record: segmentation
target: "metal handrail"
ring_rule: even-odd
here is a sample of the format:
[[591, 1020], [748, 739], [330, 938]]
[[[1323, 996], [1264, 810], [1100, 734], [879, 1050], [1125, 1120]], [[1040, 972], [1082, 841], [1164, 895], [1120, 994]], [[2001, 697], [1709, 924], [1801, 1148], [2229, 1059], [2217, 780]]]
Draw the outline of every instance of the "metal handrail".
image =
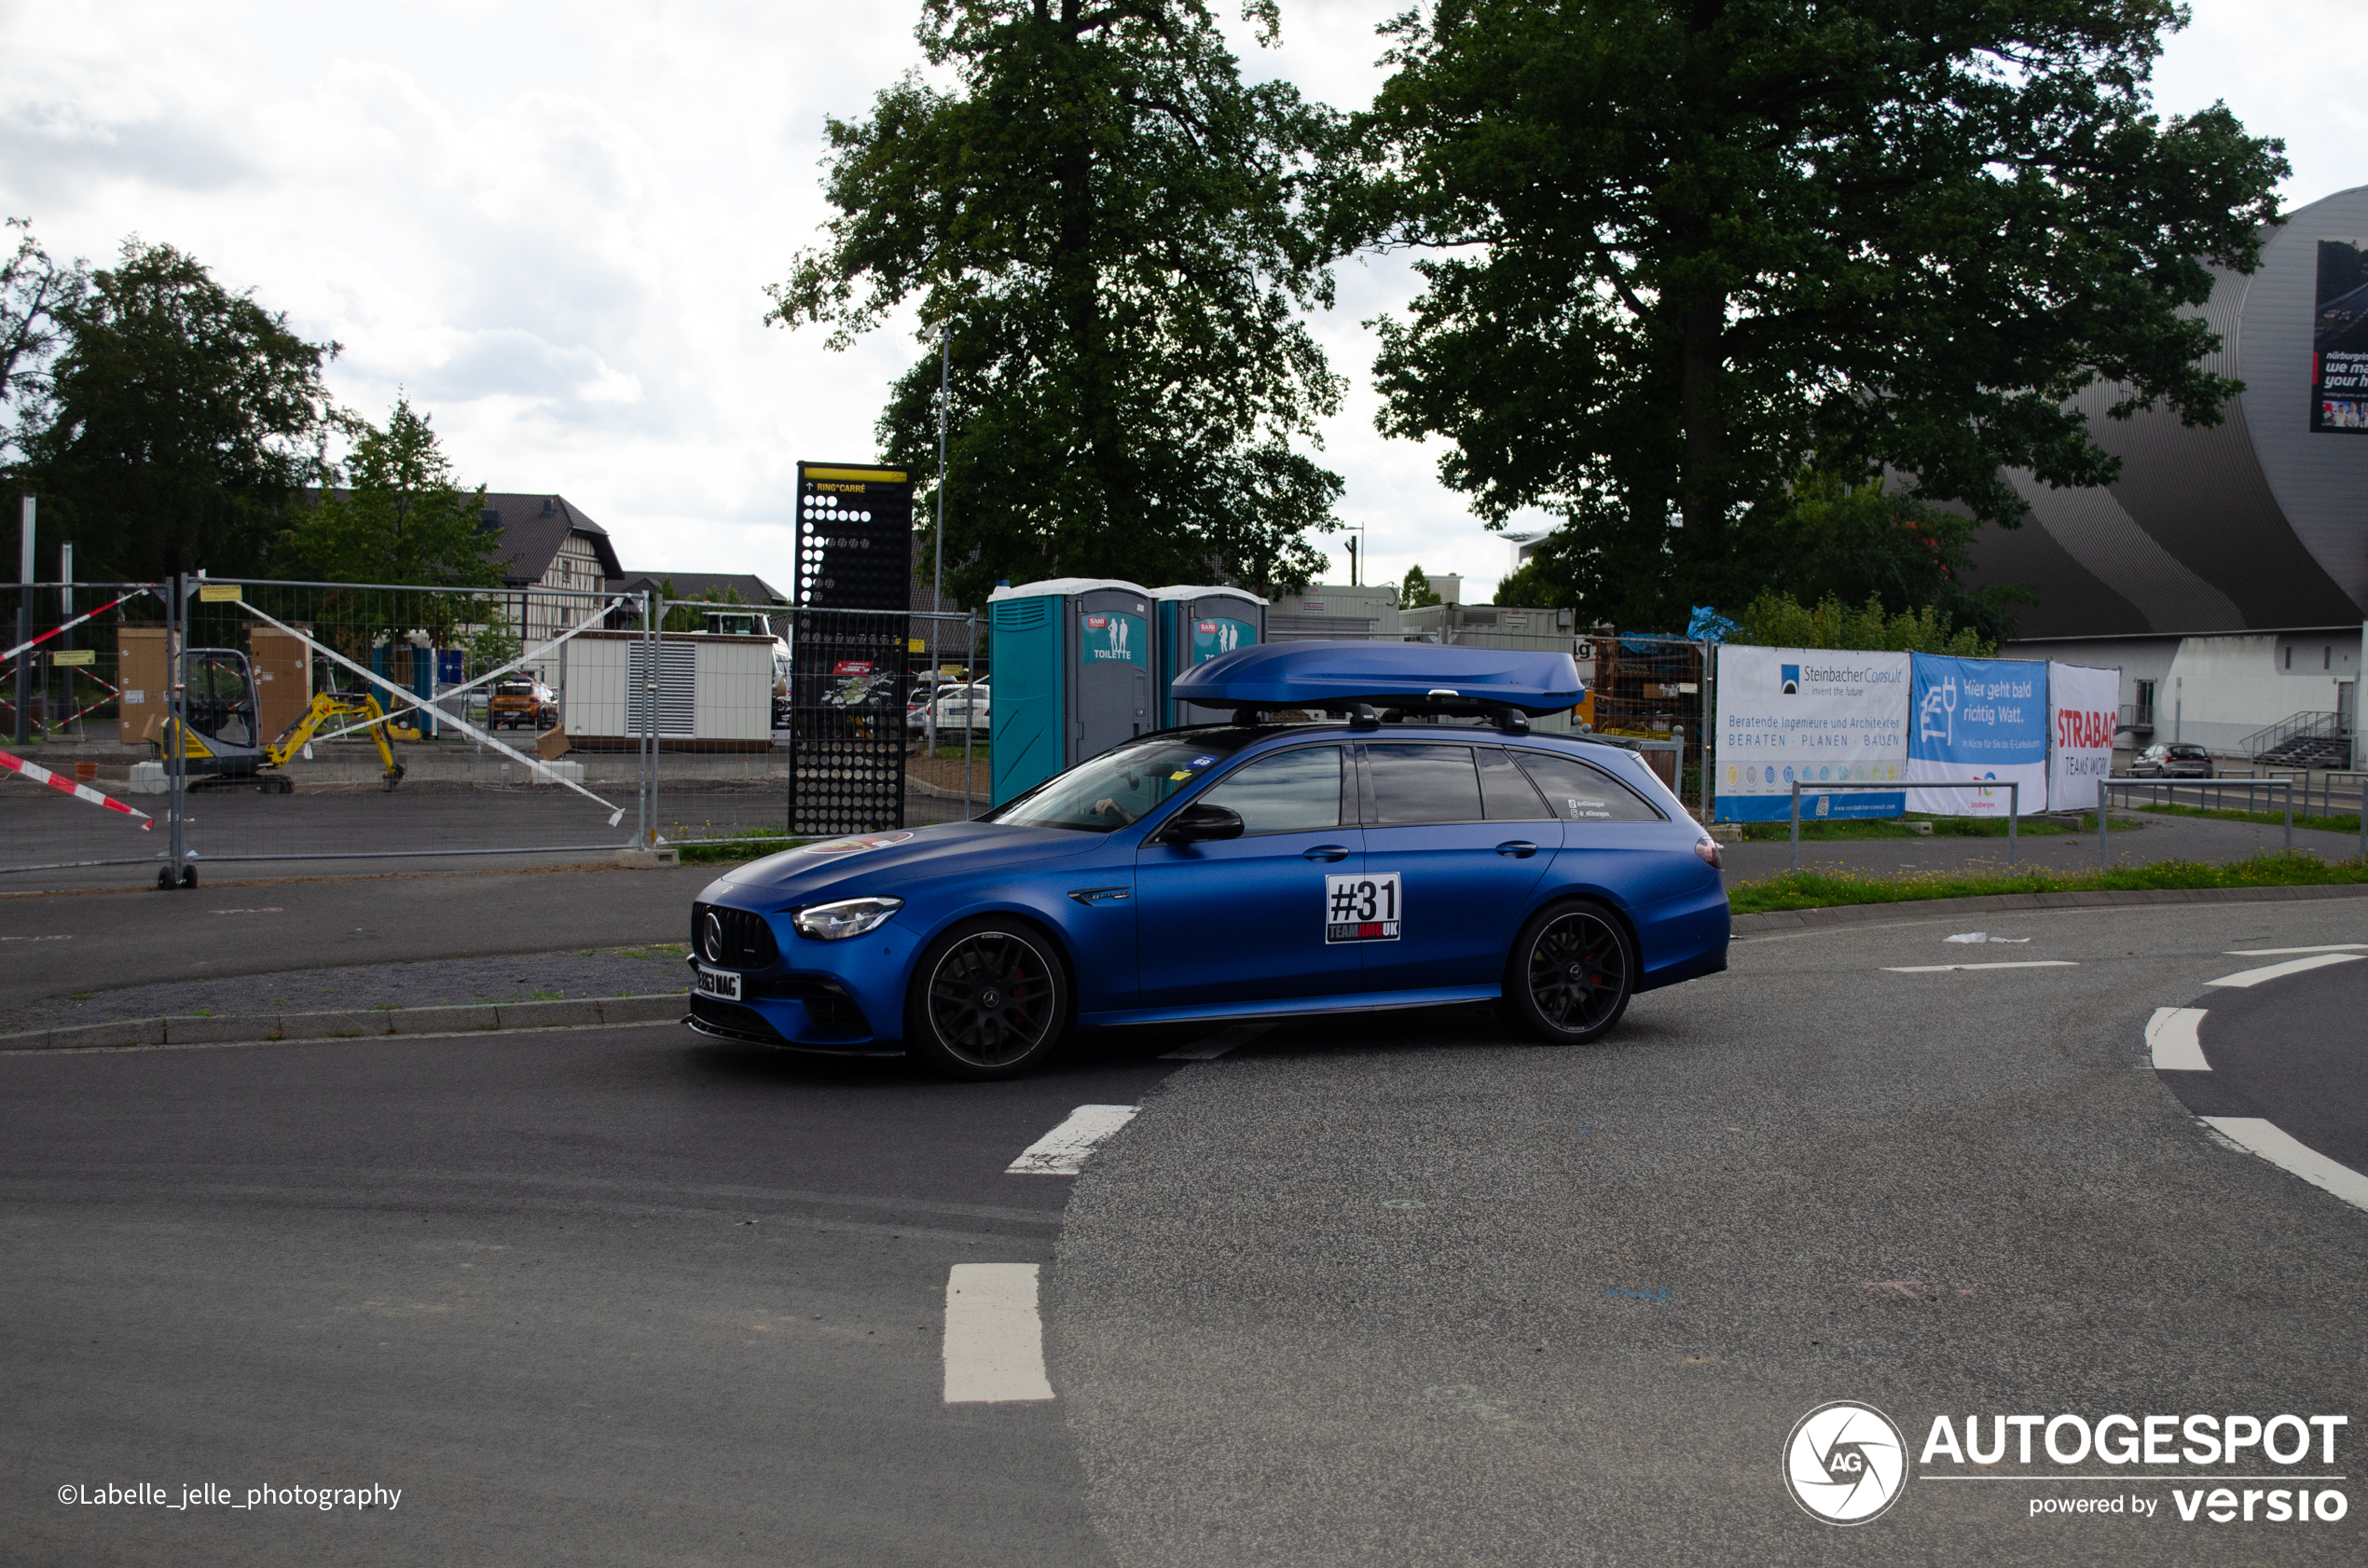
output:
[[2010, 791], [2008, 823], [2008, 866], [2016, 864], [2020, 782], [2014, 780], [1981, 779], [1966, 780], [1932, 780], [1922, 779], [1879, 782], [1818, 782], [1810, 786], [1797, 779], [1792, 783], [1791, 806], [1791, 872], [1799, 872], [1800, 798], [1805, 788], [1819, 795], [1841, 789], [1873, 789], [1899, 792], [1908, 789], [1957, 789], [1993, 790], [2003, 786]]
[[[2283, 789], [2284, 847], [2290, 851], [2293, 846], [2293, 777], [2289, 776], [2237, 779], [2210, 778], [2175, 779], [2136, 779], [2125, 777], [2113, 777], [2100, 781], [2100, 791], [2121, 791], [2125, 797], [2133, 789], [2169, 790], [2175, 792], [2168, 804], [2177, 805], [2175, 791], [2182, 788], [2196, 788], [2200, 798], [2202, 789], [2210, 787], [2223, 800], [2226, 785], [2240, 782], [2247, 784], [2250, 808], [2254, 787], [2276, 784]], [[2105, 819], [2105, 808], [2100, 806], [2100, 825]], [[2223, 805], [2207, 808], [2199, 805], [2198, 809], [2228, 809]]]

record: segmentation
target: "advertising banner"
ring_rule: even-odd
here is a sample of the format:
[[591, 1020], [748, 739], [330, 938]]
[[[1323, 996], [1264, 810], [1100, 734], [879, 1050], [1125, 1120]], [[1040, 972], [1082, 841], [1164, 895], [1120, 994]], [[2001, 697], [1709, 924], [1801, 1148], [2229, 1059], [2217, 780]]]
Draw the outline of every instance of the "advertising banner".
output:
[[2322, 238], [2318, 241], [2312, 347], [2311, 432], [2368, 434], [2368, 240]]
[[[2048, 712], [2044, 663], [1950, 658], [1915, 653], [1911, 687], [1914, 709], [1907, 734], [1907, 779], [1991, 779], [2019, 783], [2019, 811], [2026, 816], [2047, 807]], [[1930, 815], [2004, 817], [2011, 798], [2008, 791], [1909, 790], [1907, 809]]]
[[2051, 810], [2087, 810], [2098, 805], [2099, 781], [2111, 774], [2120, 689], [2120, 671], [2051, 663], [2046, 667], [2051, 747], [2048, 794]]
[[[1715, 818], [1722, 821], [1784, 820], [1790, 817], [1793, 784], [1901, 780], [1907, 755], [1908, 653], [1763, 648], [1723, 644], [1717, 649]], [[1895, 791], [1853, 789], [1819, 794], [1803, 790], [1803, 819], [1896, 817], [1904, 810], [1904, 794]]]

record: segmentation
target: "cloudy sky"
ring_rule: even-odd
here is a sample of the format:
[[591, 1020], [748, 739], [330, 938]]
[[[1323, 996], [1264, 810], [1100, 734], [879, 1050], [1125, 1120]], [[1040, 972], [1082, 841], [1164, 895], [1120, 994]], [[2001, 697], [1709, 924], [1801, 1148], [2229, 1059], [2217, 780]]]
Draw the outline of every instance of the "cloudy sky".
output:
[[[499, 490], [560, 492], [609, 529], [628, 569], [751, 571], [788, 583], [791, 481], [797, 460], [866, 458], [887, 384], [919, 351], [905, 330], [881, 330], [844, 355], [826, 351], [820, 332], [764, 328], [763, 284], [781, 278], [827, 214], [819, 187], [822, 117], [861, 116], [874, 92], [918, 61], [912, 3], [504, 4], [495, 0], [347, 7], [231, 0], [4, 2], [0, 22], [0, 212], [31, 218], [52, 252], [106, 260], [129, 233], [183, 247], [313, 337], [345, 345], [330, 381], [342, 401], [381, 419], [400, 386], [430, 412], [466, 480]], [[2292, 206], [2368, 180], [2368, 104], [2351, 63], [2368, 56], [2368, 7], [2353, 0], [2193, 0], [2196, 24], [2172, 42], [2156, 85], [2167, 112], [2226, 99], [2251, 129], [2289, 139]], [[1369, 527], [1374, 578], [1414, 563], [1466, 574], [1468, 598], [1486, 598], [1511, 553], [1436, 481], [1436, 452], [1374, 433], [1368, 318], [1403, 306], [1414, 290], [1402, 264], [1345, 265], [1338, 307], [1315, 325], [1353, 393], [1327, 433], [1330, 463], [1347, 477], [1344, 520]], [[1406, 0], [1284, 0], [1284, 48], [1260, 51], [1237, 29], [1245, 67], [1342, 107], [1365, 103], [1380, 77], [1373, 27]]]

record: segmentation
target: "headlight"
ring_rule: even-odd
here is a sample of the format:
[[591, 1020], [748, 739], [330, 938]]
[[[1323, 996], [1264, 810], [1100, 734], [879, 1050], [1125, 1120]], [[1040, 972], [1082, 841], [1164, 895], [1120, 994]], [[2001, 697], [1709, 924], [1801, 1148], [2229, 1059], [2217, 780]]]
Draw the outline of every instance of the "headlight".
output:
[[876, 928], [902, 907], [902, 899], [884, 897], [866, 897], [811, 906], [796, 913], [792, 922], [799, 934], [818, 940], [836, 941], [863, 935]]

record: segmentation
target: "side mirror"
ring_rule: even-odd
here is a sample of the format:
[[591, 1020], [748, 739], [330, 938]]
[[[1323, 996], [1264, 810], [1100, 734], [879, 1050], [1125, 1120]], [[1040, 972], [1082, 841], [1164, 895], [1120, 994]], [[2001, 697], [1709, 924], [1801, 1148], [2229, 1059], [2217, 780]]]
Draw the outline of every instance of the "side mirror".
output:
[[1244, 832], [1244, 823], [1238, 813], [1230, 808], [1203, 802], [1195, 802], [1184, 807], [1172, 818], [1161, 835], [1163, 842], [1174, 844], [1238, 838]]

